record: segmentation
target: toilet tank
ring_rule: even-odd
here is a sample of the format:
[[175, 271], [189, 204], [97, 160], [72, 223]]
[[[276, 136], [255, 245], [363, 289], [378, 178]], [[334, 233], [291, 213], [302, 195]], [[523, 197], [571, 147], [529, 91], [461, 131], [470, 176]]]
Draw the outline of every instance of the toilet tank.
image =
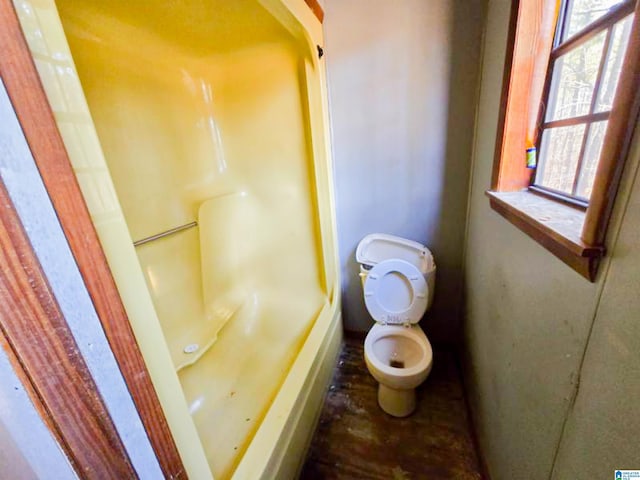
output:
[[428, 309], [432, 303], [435, 284], [436, 265], [432, 254], [427, 247], [417, 242], [388, 234], [374, 233], [363, 238], [358, 245], [356, 251], [356, 259], [360, 265], [360, 276], [363, 287], [369, 270], [376, 264], [389, 259], [401, 259], [414, 265], [422, 272], [429, 288]]
[[427, 274], [431, 271], [435, 269], [435, 263], [432, 255], [427, 247], [417, 242], [392, 235], [375, 233], [368, 235], [361, 240], [356, 249], [356, 260], [368, 270], [379, 262], [389, 259], [402, 259], [416, 266], [423, 274]]

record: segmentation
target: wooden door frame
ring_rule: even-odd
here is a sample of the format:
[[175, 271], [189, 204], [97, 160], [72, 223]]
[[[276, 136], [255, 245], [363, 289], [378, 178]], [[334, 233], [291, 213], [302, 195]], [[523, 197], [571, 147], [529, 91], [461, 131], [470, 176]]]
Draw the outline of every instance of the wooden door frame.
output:
[[[166, 478], [186, 478], [186, 473], [161, 406], [133, 332], [66, 151], [11, 0], [0, 0], [0, 74], [34, 159], [95, 309], [163, 472]], [[69, 440], [79, 426], [70, 415], [60, 415], [53, 422], [52, 407], [40, 413], [69, 456], [78, 456], [74, 465], [82, 478], [85, 467], [102, 466], [81, 458], [97, 446], [87, 438], [75, 443]], [[102, 460], [124, 468], [129, 461], [123, 446], [119, 451], [117, 432], [110, 430], [106, 422], [103, 429], [94, 431], [98, 444], [113, 444], [113, 448]], [[29, 295], [30, 286], [28, 277], [26, 282], [11, 282], [11, 275], [17, 278], [25, 273], [19, 264], [9, 264], [9, 271], [0, 275], [0, 301], [4, 300], [2, 293], [17, 293]], [[35, 259], [34, 266], [40, 268], [33, 250], [23, 232], [4, 236], [4, 248]], [[55, 329], [40, 328], [41, 324], [33, 323], [39, 334], [38, 350], [58, 356], [60, 340]], [[36, 388], [34, 395], [45, 401], [56, 395], [64, 395], [65, 389], [74, 381], [62, 365], [53, 365], [60, 385], [51, 391], [41, 391]], [[83, 402], [91, 397], [99, 400], [91, 415], [105, 415], [106, 410], [93, 381], [89, 375], [84, 377], [85, 397], [75, 399]], [[4, 188], [0, 192], [3, 209], [0, 215], [3, 225], [20, 225], [17, 214], [3, 194]], [[41, 320], [55, 318], [62, 333], [69, 328], [61, 313], [50, 308], [42, 310]], [[55, 299], [42, 271], [34, 277], [55, 306]], [[14, 360], [24, 366], [28, 378], [30, 372], [28, 355], [13, 348]], [[76, 369], [83, 369], [84, 359], [75, 354], [71, 362]], [[0, 327], [5, 331], [7, 316], [0, 311]], [[20, 290], [3, 288], [18, 285]], [[28, 379], [34, 386], [34, 378]]]
[[36, 409], [65, 453], [76, 473], [82, 478], [136, 478], [136, 473], [105, 404], [99, 393], [87, 365], [81, 355], [77, 354], [79, 348], [63, 315], [4, 184], [0, 180], [0, 203], [2, 210], [0, 217], [0, 332], [0, 343]]

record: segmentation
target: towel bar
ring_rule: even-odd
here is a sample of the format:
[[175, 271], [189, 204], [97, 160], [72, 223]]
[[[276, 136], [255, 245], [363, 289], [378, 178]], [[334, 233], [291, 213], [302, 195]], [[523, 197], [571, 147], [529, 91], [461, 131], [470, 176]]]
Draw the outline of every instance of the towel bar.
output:
[[196, 221], [190, 223], [179, 226], [162, 232], [133, 242], [134, 247], [136, 247], [159, 239], [197, 226], [198, 225]]

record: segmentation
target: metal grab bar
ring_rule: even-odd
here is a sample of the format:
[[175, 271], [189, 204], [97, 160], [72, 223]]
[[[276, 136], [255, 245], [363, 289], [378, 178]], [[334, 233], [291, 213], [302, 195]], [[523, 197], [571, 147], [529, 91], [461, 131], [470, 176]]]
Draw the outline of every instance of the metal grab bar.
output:
[[139, 246], [159, 239], [189, 229], [198, 225], [196, 221], [190, 223], [179, 226], [165, 231], [133, 242], [134, 248]]

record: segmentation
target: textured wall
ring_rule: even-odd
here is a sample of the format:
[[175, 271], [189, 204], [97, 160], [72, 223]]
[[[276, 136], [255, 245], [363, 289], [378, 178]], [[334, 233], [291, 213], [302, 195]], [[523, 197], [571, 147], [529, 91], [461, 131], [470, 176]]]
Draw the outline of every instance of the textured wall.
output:
[[640, 410], [638, 405], [640, 358], [636, 346], [640, 340], [638, 288], [640, 253], [630, 247], [638, 245], [640, 187], [634, 185], [631, 203], [627, 205], [638, 160], [637, 152], [631, 157], [617, 202], [608, 242], [609, 255], [603, 264], [597, 284], [589, 283], [489, 208], [484, 192], [490, 186], [510, 5], [509, 0], [491, 0], [489, 4], [485, 38], [482, 78], [472, 178], [465, 263], [465, 374], [481, 446], [493, 480], [516, 478], [538, 479], [609, 478], [615, 468], [637, 468], [637, 438]]
[[640, 139], [636, 138], [635, 149], [626, 172], [627, 180], [632, 182], [630, 195], [619, 195], [618, 208], [623, 214], [619, 233], [614, 232], [610, 242], [611, 262], [605, 273], [601, 298], [593, 315], [593, 325], [580, 374], [580, 382], [574, 403], [570, 408], [558, 453], [552, 479], [559, 480], [570, 478], [612, 478], [614, 469], [629, 468], [640, 468], [640, 442], [637, 435], [640, 430], [640, 303], [640, 179], [637, 170], [640, 154]]
[[343, 302], [346, 329], [368, 330], [372, 324], [364, 306], [354, 253], [358, 242], [367, 234], [377, 232], [399, 235], [426, 244], [434, 253], [438, 269], [434, 308], [427, 314], [424, 328], [432, 339], [457, 339], [463, 239], [476, 98], [484, 2], [479, 0], [404, 0], [400, 2], [380, 0], [325, 0], [324, 4], [326, 47], [335, 170], [339, 246], [344, 297]]

